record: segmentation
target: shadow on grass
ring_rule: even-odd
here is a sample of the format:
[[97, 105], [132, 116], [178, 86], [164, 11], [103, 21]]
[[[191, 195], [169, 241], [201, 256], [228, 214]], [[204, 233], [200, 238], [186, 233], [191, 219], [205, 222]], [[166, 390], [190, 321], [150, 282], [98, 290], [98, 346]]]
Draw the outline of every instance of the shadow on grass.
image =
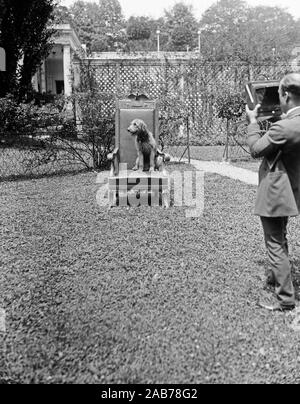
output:
[[59, 177], [68, 176], [74, 176], [78, 174], [89, 172], [93, 172], [95, 170], [93, 169], [81, 168], [83, 169], [73, 170], [66, 170], [61, 172], [57, 172], [40, 174], [28, 174], [12, 175], [5, 177], [0, 177], [0, 183], [3, 182], [26, 181], [29, 180], [47, 178]]

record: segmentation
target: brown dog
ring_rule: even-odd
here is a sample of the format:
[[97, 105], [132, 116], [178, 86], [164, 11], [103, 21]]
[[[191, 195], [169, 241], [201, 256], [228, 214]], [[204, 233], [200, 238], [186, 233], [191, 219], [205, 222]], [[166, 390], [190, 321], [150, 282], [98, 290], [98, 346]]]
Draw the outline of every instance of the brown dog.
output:
[[128, 132], [135, 136], [135, 144], [137, 152], [137, 158], [135, 166], [134, 165], [133, 170], [141, 170], [148, 171], [148, 166], [150, 173], [154, 171], [157, 165], [158, 161], [156, 161], [157, 145], [153, 135], [148, 129], [144, 121], [140, 119], [134, 119], [128, 128]]

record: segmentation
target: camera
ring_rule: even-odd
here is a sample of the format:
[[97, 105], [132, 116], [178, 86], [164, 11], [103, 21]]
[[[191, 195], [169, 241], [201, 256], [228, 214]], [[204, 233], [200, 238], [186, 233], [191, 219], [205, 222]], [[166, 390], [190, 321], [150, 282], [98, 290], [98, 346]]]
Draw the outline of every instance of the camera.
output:
[[246, 92], [246, 101], [248, 106], [250, 110], [253, 110], [257, 104], [260, 104], [261, 106], [258, 111], [258, 117], [270, 117], [279, 118], [282, 114], [279, 97], [279, 81], [254, 81], [246, 84], [245, 88]]

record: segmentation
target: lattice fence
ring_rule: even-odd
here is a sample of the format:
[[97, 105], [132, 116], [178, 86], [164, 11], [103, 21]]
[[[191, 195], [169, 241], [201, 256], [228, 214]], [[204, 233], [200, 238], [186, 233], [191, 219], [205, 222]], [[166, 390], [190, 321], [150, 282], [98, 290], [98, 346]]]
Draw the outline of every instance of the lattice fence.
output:
[[[132, 93], [141, 92], [159, 101], [160, 121], [164, 136], [163, 140], [165, 149], [170, 150], [173, 156], [181, 158], [190, 144], [192, 158], [197, 158], [197, 146], [220, 146], [217, 153], [219, 158], [226, 143], [226, 122], [217, 117], [218, 113], [216, 100], [223, 92], [235, 94], [243, 92], [245, 83], [250, 80], [267, 79], [280, 79], [283, 75], [291, 70], [288, 64], [268, 65], [264, 64], [252, 66], [244, 64], [205, 64], [198, 60], [144, 60], [126, 60], [102, 62], [98, 60], [85, 61], [80, 63], [81, 80], [77, 91], [84, 95], [93, 95], [86, 103], [85, 97], [81, 100], [86, 106], [81, 110], [86, 114], [85, 121], [93, 120], [87, 126], [98, 133], [101, 126], [99, 119], [109, 119], [113, 122], [116, 100], [126, 97]], [[66, 149], [51, 143], [49, 147], [45, 149], [34, 150], [15, 148], [0, 147], [0, 179], [27, 176], [36, 176], [74, 171], [95, 166], [93, 147], [87, 153], [77, 149], [78, 145], [72, 145]], [[236, 143], [230, 136], [230, 154], [249, 157]], [[98, 148], [98, 157], [105, 154], [105, 148]], [[76, 94], [75, 98], [79, 99], [81, 94]], [[80, 159], [76, 158], [80, 154]]]
[[[190, 140], [192, 145], [224, 145], [226, 141], [226, 123], [217, 117], [216, 100], [222, 92], [240, 93], [244, 91], [244, 85], [248, 80], [269, 79], [280, 79], [283, 75], [291, 70], [289, 64], [280, 64], [270, 65], [264, 64], [256, 65], [240, 64], [204, 63], [196, 59], [176, 61], [165, 60], [161, 61], [138, 60], [132, 61], [124, 60], [118, 61], [114, 60], [102, 62], [95, 60], [81, 66], [81, 91], [93, 90], [100, 93], [111, 94], [111, 100], [106, 107], [109, 114], [114, 113], [115, 98], [121, 98], [138, 91], [147, 94], [150, 98], [159, 100], [163, 103], [165, 98], [172, 95], [183, 103], [185, 107], [184, 113], [188, 116], [191, 135]], [[185, 144], [187, 137], [179, 133], [177, 137], [172, 137], [173, 142]]]

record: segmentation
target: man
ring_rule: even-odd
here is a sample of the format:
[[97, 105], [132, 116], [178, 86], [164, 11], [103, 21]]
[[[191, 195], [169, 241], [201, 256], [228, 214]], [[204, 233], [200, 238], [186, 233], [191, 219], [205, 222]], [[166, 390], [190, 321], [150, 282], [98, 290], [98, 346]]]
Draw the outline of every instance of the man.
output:
[[[281, 159], [286, 169], [292, 188], [294, 197], [299, 211], [300, 211], [300, 73], [293, 73], [285, 76], [280, 83], [279, 90], [280, 103], [284, 118], [272, 125], [269, 131], [262, 137], [260, 137], [260, 129], [257, 121], [259, 105], [251, 112], [247, 106], [246, 109], [247, 117], [249, 122], [247, 143], [250, 147], [251, 153], [253, 157], [264, 157], [260, 170], [260, 181], [268, 172], [268, 162], [272, 163], [281, 149], [282, 152]], [[292, 274], [288, 251], [287, 234], [288, 217], [261, 217], [267, 251], [269, 256], [271, 267], [271, 275], [268, 281], [275, 286], [275, 292], [277, 299], [272, 300], [266, 299], [259, 302], [260, 306], [271, 311], [286, 310], [291, 310], [295, 308], [295, 292], [292, 280]]]

